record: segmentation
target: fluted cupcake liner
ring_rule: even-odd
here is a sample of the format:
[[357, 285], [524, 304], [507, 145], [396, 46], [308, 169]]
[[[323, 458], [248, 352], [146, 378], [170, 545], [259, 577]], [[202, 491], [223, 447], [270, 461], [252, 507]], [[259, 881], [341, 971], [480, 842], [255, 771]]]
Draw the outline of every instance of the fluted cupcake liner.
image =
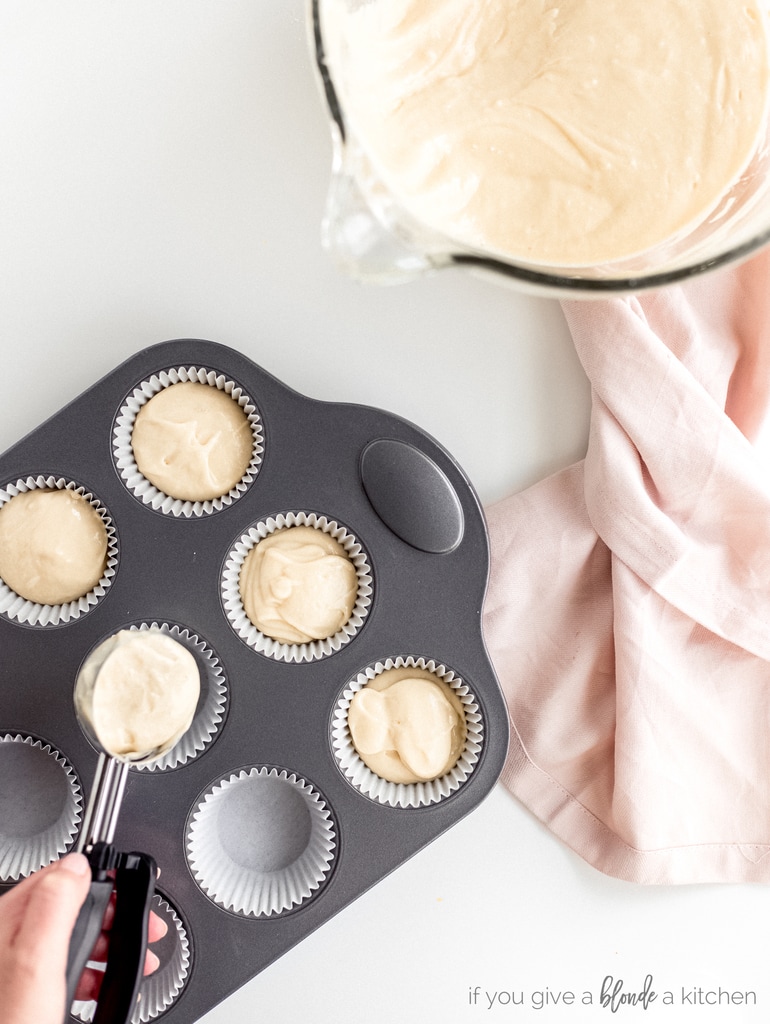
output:
[[[409, 656], [399, 656], [378, 662], [362, 671], [343, 691], [334, 710], [332, 721], [331, 740], [334, 755], [345, 777], [360, 792], [374, 801], [396, 807], [418, 807], [430, 805], [446, 798], [462, 786], [474, 770], [483, 744], [483, 722], [479, 707], [469, 687], [449, 668], [431, 659]], [[414, 668], [428, 671], [449, 685], [462, 704], [466, 726], [465, 746], [456, 763], [447, 773], [433, 780], [409, 784], [389, 782], [374, 773], [362, 760], [354, 746], [348, 723], [348, 713], [353, 696], [378, 675], [393, 668]]]
[[[190, 971], [191, 958], [190, 943], [186, 930], [177, 912], [161, 894], [156, 891], [151, 907], [152, 911], [167, 924], [167, 935], [150, 947], [161, 962], [155, 972], [144, 977], [140, 985], [138, 1001], [130, 1019], [132, 1024], [146, 1024], [164, 1013], [176, 1000], [183, 989]], [[94, 1019], [97, 1003], [92, 1000], [76, 1000], [69, 1010], [73, 1018], [87, 1024]], [[103, 968], [103, 964], [94, 966]]]
[[[296, 511], [274, 515], [257, 523], [241, 536], [227, 556], [221, 582], [222, 599], [227, 617], [236, 633], [253, 649], [275, 660], [290, 662], [309, 662], [329, 656], [351, 641], [362, 626], [371, 605], [372, 593], [372, 575], [366, 553], [354, 535], [335, 521], [311, 512]], [[357, 595], [349, 620], [333, 636], [303, 644], [288, 644], [263, 634], [250, 620], [244, 608], [239, 586], [240, 572], [247, 555], [258, 542], [274, 532], [291, 526], [309, 526], [329, 534], [342, 546], [354, 566], [357, 577]]]
[[147, 622], [128, 627], [133, 630], [145, 631], [151, 629], [158, 629], [183, 645], [193, 654], [200, 671], [201, 693], [192, 723], [176, 745], [155, 761], [132, 764], [132, 770], [153, 772], [179, 767], [189, 762], [205, 750], [216, 737], [225, 715], [228, 697], [224, 670], [220, 661], [211, 648], [198, 636], [184, 626], [166, 622]]
[[255, 766], [234, 772], [209, 789], [192, 812], [187, 832], [186, 850], [189, 866], [198, 885], [211, 900], [224, 909], [245, 917], [257, 917], [277, 915], [300, 905], [313, 896], [330, 872], [336, 845], [336, 833], [329, 807], [310, 783], [288, 770], [265, 766]]
[[[113, 455], [117, 469], [127, 488], [145, 504], [157, 511], [178, 517], [200, 517], [227, 508], [246, 491], [258, 473], [264, 449], [262, 423], [255, 404], [239, 385], [214, 370], [191, 366], [174, 368], [158, 372], [135, 387], [120, 409], [116, 418], [112, 439]], [[135, 460], [131, 440], [134, 423], [139, 410], [155, 395], [165, 388], [180, 382], [192, 382], [206, 384], [224, 391], [242, 408], [250, 424], [253, 440], [251, 460], [241, 480], [225, 494], [211, 500], [195, 501], [179, 499], [166, 494], [150, 482], [140, 471]]]
[[104, 597], [114, 578], [118, 560], [118, 551], [116, 533], [111, 517], [100, 501], [84, 487], [61, 477], [39, 475], [20, 478], [0, 489], [0, 508], [18, 494], [37, 489], [49, 490], [58, 489], [68, 489], [82, 496], [94, 509], [103, 521], [107, 536], [107, 561], [103, 575], [95, 587], [77, 600], [60, 604], [42, 604], [28, 600], [17, 594], [0, 578], [0, 613], [22, 624], [34, 626], [54, 626], [74, 621], [89, 611]]
[[51, 744], [24, 734], [0, 733], [0, 875], [0, 881], [14, 881], [29, 875], [57, 859], [68, 850], [77, 832], [82, 815], [82, 790], [73, 768], [62, 754]]

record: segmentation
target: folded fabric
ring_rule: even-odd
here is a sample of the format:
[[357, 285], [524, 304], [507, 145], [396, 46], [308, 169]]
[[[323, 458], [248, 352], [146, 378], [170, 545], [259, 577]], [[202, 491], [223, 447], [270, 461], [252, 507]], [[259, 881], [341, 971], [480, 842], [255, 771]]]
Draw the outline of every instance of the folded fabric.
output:
[[559, 837], [601, 872], [640, 883], [770, 881], [770, 433], [766, 421], [770, 403], [770, 254], [763, 253], [739, 267], [722, 270], [679, 286], [628, 298], [565, 302], [563, 307], [580, 359], [592, 386], [591, 424], [585, 460], [487, 509], [493, 564], [483, 620], [489, 649], [507, 699], [512, 726], [511, 749], [501, 781]]

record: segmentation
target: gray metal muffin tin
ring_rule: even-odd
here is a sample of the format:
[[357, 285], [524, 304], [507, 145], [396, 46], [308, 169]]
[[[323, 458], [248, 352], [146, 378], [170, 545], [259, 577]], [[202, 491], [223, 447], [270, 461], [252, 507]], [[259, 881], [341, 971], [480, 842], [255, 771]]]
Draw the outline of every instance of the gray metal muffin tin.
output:
[[[30, 627], [0, 614], [0, 734], [21, 733], [47, 742], [70, 762], [87, 797], [98, 756], [75, 720], [72, 698], [75, 676], [86, 653], [103, 638], [131, 624], [153, 621], [175, 622], [201, 637], [221, 660], [228, 689], [228, 711], [214, 741], [194, 761], [164, 772], [131, 771], [115, 841], [117, 848], [145, 850], [161, 865], [159, 892], [178, 911], [191, 944], [191, 968], [183, 991], [159, 1019], [170, 1023], [194, 1021], [477, 806], [497, 781], [509, 743], [507, 711], [481, 635], [481, 612], [488, 574], [488, 538], [478, 499], [462, 471], [443, 448], [410, 422], [371, 407], [315, 401], [294, 392], [237, 351], [202, 340], [176, 340], [155, 345], [134, 355], [0, 457], [0, 486], [34, 475], [63, 477], [85, 487], [107, 508], [117, 530], [118, 568], [111, 587], [92, 609], [69, 624]], [[405, 808], [383, 805], [359, 793], [343, 775], [331, 750], [333, 708], [346, 684], [368, 665], [398, 655], [424, 656], [448, 666], [468, 684], [481, 710], [484, 740], [475, 769], [457, 791], [431, 806]], [[239, 536], [258, 520], [292, 510], [315, 512], [342, 523], [365, 548], [373, 578], [372, 604], [362, 627], [349, 643], [328, 657], [305, 663], [279, 662], [255, 651], [237, 635], [224, 613], [220, 590], [224, 559]], [[111, 443], [116, 414], [135, 386], [163, 369], [193, 366], [214, 370], [239, 384], [257, 406], [265, 435], [261, 469], [247, 491], [229, 507], [201, 517], [176, 517], [151, 509], [127, 489], [115, 465]], [[188, 817], [202, 796], [219, 778], [255, 765], [284, 768], [310, 783], [330, 808], [337, 840], [331, 870], [318, 890], [298, 907], [270, 917], [243, 917], [218, 907], [198, 886], [184, 853]]]

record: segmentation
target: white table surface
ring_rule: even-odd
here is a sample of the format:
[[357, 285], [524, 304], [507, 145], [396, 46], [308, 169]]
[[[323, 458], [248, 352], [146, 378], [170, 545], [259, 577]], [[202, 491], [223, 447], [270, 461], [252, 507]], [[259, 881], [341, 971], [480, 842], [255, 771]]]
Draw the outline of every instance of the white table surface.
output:
[[[557, 304], [452, 271], [392, 288], [364, 287], [344, 277], [320, 248], [319, 227], [329, 175], [330, 140], [306, 42], [304, 0], [1, 0], [0, 16], [0, 333], [5, 361], [0, 409], [0, 450], [10, 445], [130, 354], [159, 340], [197, 336], [232, 345], [298, 390], [316, 398], [372, 404], [401, 414], [429, 431], [455, 455], [487, 504], [581, 457], [587, 432], [590, 393]], [[273, 1022], [280, 1024], [390, 1024], [394, 1021], [538, 1020], [576, 1022], [610, 1019], [598, 1001], [603, 977], [611, 975], [636, 992], [650, 973], [660, 998], [647, 1009], [621, 1007], [620, 1018], [669, 1021], [765, 1021], [770, 1013], [765, 915], [770, 897], [763, 887], [640, 888], [605, 877], [580, 861], [498, 785], [479, 809], [204, 1017], [205, 1024]], [[682, 991], [755, 991], [757, 1006], [682, 1005]], [[576, 1002], [536, 1009], [537, 992], [572, 993]], [[488, 1005], [488, 993], [512, 993], [524, 1006]], [[673, 992], [675, 1006], [663, 1004], [663, 992]]]

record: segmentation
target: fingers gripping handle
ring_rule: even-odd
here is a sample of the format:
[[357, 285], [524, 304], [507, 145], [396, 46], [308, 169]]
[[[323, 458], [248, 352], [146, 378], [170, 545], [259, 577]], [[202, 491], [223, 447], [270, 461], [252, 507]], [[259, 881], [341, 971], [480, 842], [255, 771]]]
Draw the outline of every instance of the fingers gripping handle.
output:
[[110, 937], [108, 961], [93, 1024], [121, 1024], [129, 1020], [136, 1004], [137, 996], [143, 973], [147, 943], [149, 913], [154, 893], [157, 870], [154, 860], [145, 853], [124, 854], [116, 875], [116, 895], [115, 914]]
[[[101, 930], [104, 913], [114, 886], [116, 894], [114, 919], [110, 932], [107, 964], [98, 999], [93, 1024], [123, 1024], [129, 1020], [135, 1007], [145, 959], [149, 913], [155, 889], [156, 865], [152, 858], [142, 853], [116, 854], [108, 846], [107, 853], [114, 856], [105, 858], [105, 848], [95, 848], [90, 856], [94, 880], [73, 932], [67, 971], [67, 1010], [71, 1006], [78, 981]], [[108, 877], [104, 864], [111, 859], [115, 864], [115, 879]]]
[[92, 881], [89, 891], [79, 913], [70, 941], [66, 975], [66, 1006], [67, 1014], [65, 1021], [69, 1019], [69, 1011], [75, 996], [75, 990], [101, 930], [104, 915], [114, 885], [111, 879], [100, 881]]

